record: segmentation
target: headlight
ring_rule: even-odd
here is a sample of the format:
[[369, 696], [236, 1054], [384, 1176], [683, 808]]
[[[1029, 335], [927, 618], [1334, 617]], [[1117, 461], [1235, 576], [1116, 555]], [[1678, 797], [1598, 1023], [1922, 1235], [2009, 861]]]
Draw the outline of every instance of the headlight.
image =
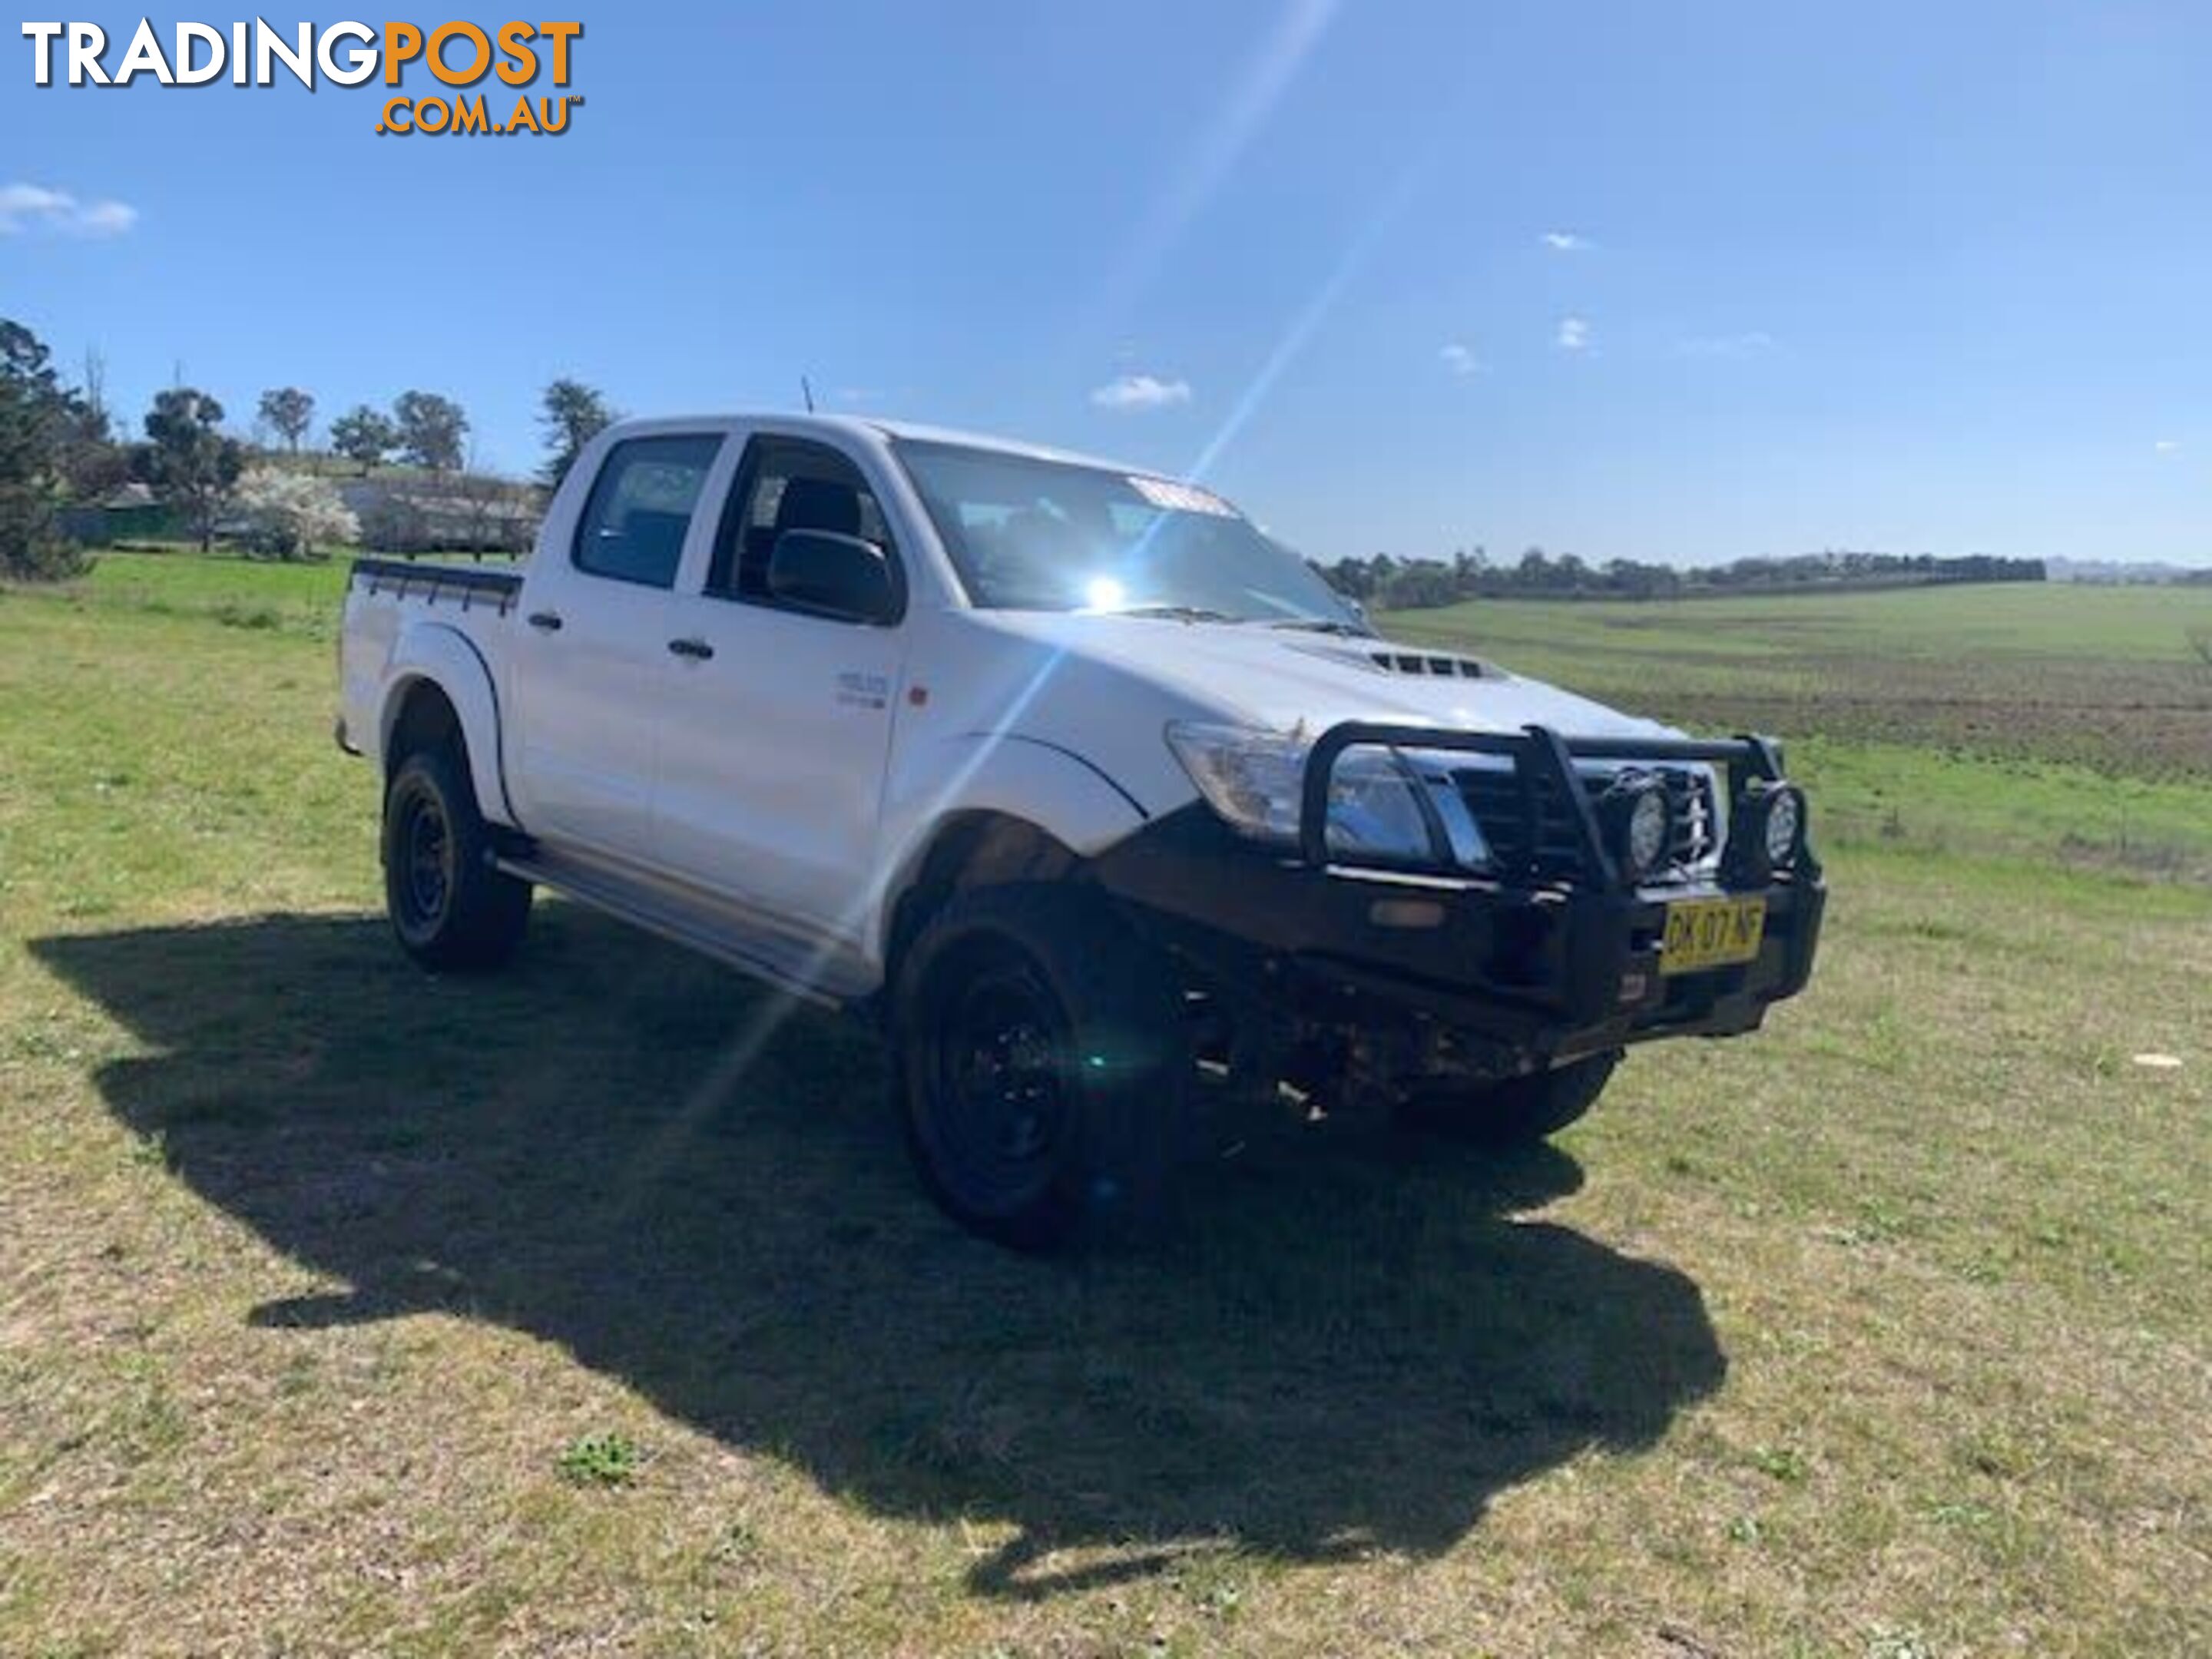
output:
[[1298, 832], [1304, 769], [1310, 745], [1303, 741], [1245, 729], [1196, 723], [1174, 723], [1167, 728], [1167, 739], [1187, 774], [1216, 813], [1232, 828], [1257, 839], [1294, 843]]
[[[1477, 868], [1488, 861], [1488, 849], [1471, 814], [1443, 769], [1424, 765], [1391, 748], [1354, 747], [1338, 759], [1329, 784], [1325, 840], [1328, 853], [1353, 860]], [[1175, 723], [1167, 728], [1168, 741], [1188, 775], [1215, 812], [1235, 830], [1256, 840], [1293, 846], [1298, 838], [1304, 771], [1311, 745], [1300, 739], [1248, 729], [1199, 723]]]
[[1330, 783], [1326, 836], [1327, 848], [1332, 854], [1413, 863], [1436, 857], [1435, 844], [1417, 793], [1421, 786], [1395, 751], [1369, 748], [1350, 750], [1339, 760]]
[[1599, 800], [1599, 814], [1613, 856], [1631, 880], [1641, 883], [1665, 865], [1670, 854], [1673, 837], [1673, 815], [1663, 783], [1657, 777], [1646, 774], [1622, 774]]

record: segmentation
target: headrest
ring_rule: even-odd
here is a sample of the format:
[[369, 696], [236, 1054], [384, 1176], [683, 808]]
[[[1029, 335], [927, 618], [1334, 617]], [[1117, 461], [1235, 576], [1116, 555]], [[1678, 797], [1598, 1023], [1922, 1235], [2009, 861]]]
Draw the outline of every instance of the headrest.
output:
[[778, 505], [775, 526], [778, 532], [796, 529], [812, 530], [856, 536], [860, 530], [861, 515], [858, 493], [851, 485], [831, 480], [807, 477], [788, 478]]

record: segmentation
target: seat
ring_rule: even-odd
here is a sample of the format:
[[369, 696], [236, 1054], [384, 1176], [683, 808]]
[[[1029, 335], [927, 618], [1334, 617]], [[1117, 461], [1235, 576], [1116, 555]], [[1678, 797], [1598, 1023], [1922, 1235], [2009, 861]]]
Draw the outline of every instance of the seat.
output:
[[785, 479], [772, 526], [751, 526], [744, 532], [738, 586], [738, 593], [749, 598], [766, 597], [768, 564], [776, 538], [788, 530], [807, 530], [848, 535], [860, 535], [862, 524], [862, 510], [858, 490], [850, 484], [834, 479], [810, 477], [793, 477]]
[[830, 479], [795, 477], [787, 481], [777, 510], [775, 529], [777, 535], [789, 530], [800, 529], [858, 536], [861, 523], [861, 508], [857, 490], [848, 483]]

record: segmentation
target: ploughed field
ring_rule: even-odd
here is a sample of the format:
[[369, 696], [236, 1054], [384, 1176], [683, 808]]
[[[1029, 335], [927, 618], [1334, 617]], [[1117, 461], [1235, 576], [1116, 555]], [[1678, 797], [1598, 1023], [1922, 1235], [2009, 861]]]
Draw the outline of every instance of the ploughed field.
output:
[[1598, 693], [1658, 690], [1678, 719], [1723, 728], [1763, 723], [1791, 732], [1908, 743], [1946, 751], [2075, 762], [2137, 775], [2212, 778], [2212, 672], [2192, 635], [2212, 652], [2212, 587], [2096, 589], [2060, 585], [2014, 585], [1662, 603], [1468, 605], [1389, 617], [1394, 630], [1416, 641], [1474, 641], [1532, 675], [1563, 675]]
[[2015, 585], [1656, 603], [1479, 603], [1384, 617], [1395, 636], [1474, 651], [1506, 666], [1705, 731], [1763, 730], [1785, 736], [1795, 769], [1823, 786], [1816, 809], [1830, 836], [2069, 857], [2158, 873], [2212, 874], [2212, 826], [2203, 787], [2212, 782], [2212, 586], [2104, 589], [2059, 585]]
[[2010, 589], [1636, 606], [1488, 605], [1390, 619], [1395, 633], [1450, 643], [1675, 719], [1778, 730], [1813, 790], [1836, 896], [1814, 987], [1750, 1040], [1644, 1050], [1556, 1150], [1501, 1162], [1357, 1124], [1285, 1125], [1196, 1175], [1191, 1215], [1155, 1253], [1065, 1265], [1017, 1260], [957, 1233], [918, 1194], [885, 1113], [881, 1058], [866, 1035], [556, 902], [508, 976], [432, 982], [401, 961], [376, 911], [374, 776], [329, 744], [336, 571], [117, 554], [75, 590], [0, 595], [0, 1653], [408, 1652], [1714, 1655], [2176, 1654], [2212, 1650], [2212, 1309], [2204, 1289], [2212, 1207], [2212, 679], [2185, 644], [2212, 595]]

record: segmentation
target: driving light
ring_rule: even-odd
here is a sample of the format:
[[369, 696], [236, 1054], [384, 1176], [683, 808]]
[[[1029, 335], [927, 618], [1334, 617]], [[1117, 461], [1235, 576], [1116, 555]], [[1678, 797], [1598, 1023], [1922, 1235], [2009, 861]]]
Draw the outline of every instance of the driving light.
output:
[[1657, 777], [1647, 774], [1623, 774], [1598, 801], [1600, 816], [1614, 857], [1630, 880], [1641, 883], [1663, 866], [1671, 852], [1674, 819], [1664, 786]]
[[1731, 823], [1729, 859], [1734, 882], [1763, 884], [1775, 876], [1808, 864], [1808, 812], [1803, 793], [1793, 785], [1760, 779], [1748, 784], [1741, 793]]
[[1804, 800], [1801, 791], [1787, 784], [1776, 786], [1762, 792], [1764, 818], [1762, 841], [1768, 865], [1775, 870], [1786, 869], [1796, 864], [1803, 848], [1805, 828]]

